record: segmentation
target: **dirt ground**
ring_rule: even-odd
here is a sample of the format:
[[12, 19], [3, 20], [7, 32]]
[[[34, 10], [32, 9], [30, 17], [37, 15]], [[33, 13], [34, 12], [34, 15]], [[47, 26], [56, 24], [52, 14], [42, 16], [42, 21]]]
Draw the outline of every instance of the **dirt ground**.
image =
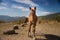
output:
[[[60, 40], [60, 23], [48, 24], [50, 23], [40, 23], [42, 24], [37, 24], [36, 27], [36, 35], [35, 40]], [[19, 34], [8, 35], [5, 35], [2, 33], [8, 30], [13, 30], [13, 25], [16, 25], [12, 23], [2, 23], [4, 24], [0, 24], [0, 40], [33, 40], [33, 38], [32, 37], [28, 37], [27, 32], [28, 32], [28, 28], [29, 28], [27, 24], [25, 27], [20, 27], [22, 26], [18, 25], [19, 27], [19, 29], [14, 31], [17, 31], [15, 32]]]

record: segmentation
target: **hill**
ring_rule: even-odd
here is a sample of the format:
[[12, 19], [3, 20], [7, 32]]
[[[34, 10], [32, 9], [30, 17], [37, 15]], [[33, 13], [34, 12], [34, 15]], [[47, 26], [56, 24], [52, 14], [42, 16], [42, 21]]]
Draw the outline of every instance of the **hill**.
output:
[[23, 20], [27, 17], [22, 16], [24, 17], [13, 17], [2, 15], [0, 15], [0, 20], [7, 22], [11, 21], [15, 21], [19, 19], [22, 20]]
[[5, 22], [16, 20], [17, 18], [16, 17], [12, 17], [3, 15], [0, 15], [0, 20], [7, 21]]
[[45, 16], [41, 16], [37, 17], [40, 19], [47, 20], [55, 20], [60, 21], [60, 13], [52, 13], [54, 14], [50, 14]]
[[[45, 16], [38, 16], [39, 21], [40, 19], [45, 20], [52, 20], [56, 21], [54, 20], [60, 21], [60, 13], [52, 13], [54, 14], [50, 14]], [[2, 15], [0, 15], [0, 20], [8, 22], [10, 21], [14, 21], [20, 19], [20, 20], [24, 20], [26, 17], [25, 16], [21, 17], [13, 17]]]

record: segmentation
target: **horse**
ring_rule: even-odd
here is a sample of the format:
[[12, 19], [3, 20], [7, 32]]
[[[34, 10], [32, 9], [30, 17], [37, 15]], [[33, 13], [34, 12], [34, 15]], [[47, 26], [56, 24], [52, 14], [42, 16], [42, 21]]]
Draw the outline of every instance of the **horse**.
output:
[[28, 35], [29, 37], [31, 32], [31, 28], [32, 26], [33, 37], [35, 37], [35, 32], [37, 21], [36, 11], [36, 7], [30, 7], [29, 10], [30, 8], [30, 13], [28, 19], [29, 28], [28, 31]]

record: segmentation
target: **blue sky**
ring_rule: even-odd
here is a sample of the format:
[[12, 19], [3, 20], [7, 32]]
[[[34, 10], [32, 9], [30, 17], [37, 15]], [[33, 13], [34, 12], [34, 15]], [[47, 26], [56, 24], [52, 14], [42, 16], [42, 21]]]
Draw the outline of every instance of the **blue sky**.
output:
[[29, 12], [29, 7], [35, 7], [36, 5], [36, 15], [39, 16], [50, 14], [56, 12], [60, 12], [60, 0], [0, 0], [0, 15], [6, 15], [14, 17], [18, 16], [22, 17], [20, 16], [27, 16], [28, 17], [30, 10]]

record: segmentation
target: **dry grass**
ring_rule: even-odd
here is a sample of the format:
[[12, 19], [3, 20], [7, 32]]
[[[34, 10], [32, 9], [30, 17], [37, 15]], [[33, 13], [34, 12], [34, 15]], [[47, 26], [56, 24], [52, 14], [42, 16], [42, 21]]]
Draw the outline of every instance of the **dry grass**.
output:
[[[0, 40], [32, 40], [32, 38], [30, 38], [27, 36], [28, 26], [24, 27], [25, 28], [21, 27], [20, 28], [20, 24], [19, 26], [18, 24], [19, 28], [18, 30], [14, 30], [19, 34], [15, 35], [16, 34], [12, 35], [3, 35], [3, 32], [8, 30], [12, 30], [13, 29], [13, 25], [16, 25], [12, 23], [3, 23], [1, 24], [0, 25]], [[42, 24], [37, 24], [36, 28], [36, 32], [38, 35], [47, 34], [51, 34], [55, 35], [60, 36], [60, 23], [52, 23], [54, 24], [48, 23], [40, 23]], [[44, 38], [46, 37], [41, 37], [40, 35], [40, 38]], [[37, 36], [36, 35], [36, 37], [37, 37]]]

